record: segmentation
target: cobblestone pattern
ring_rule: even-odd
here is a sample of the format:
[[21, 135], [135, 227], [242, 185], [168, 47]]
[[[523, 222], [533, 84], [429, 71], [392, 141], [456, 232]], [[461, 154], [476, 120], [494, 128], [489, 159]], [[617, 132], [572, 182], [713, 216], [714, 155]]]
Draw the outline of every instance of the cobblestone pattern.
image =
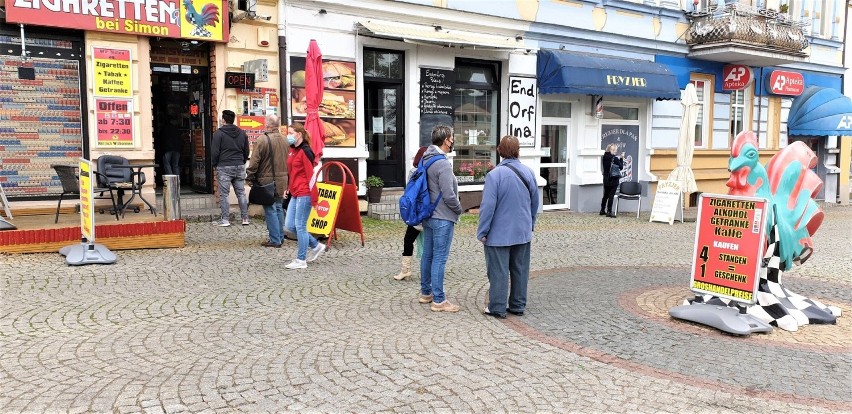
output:
[[[701, 371], [660, 375], [670, 369], [663, 343], [686, 349], [677, 339], [708, 346], [709, 340], [658, 326], [614, 305], [621, 280], [597, 276], [596, 283], [608, 293], [562, 286], [573, 297], [587, 297], [590, 312], [611, 309], [610, 321], [592, 319], [584, 326], [553, 315], [566, 313], [565, 304], [537, 289], [530, 297], [529, 315], [500, 322], [479, 314], [487, 290], [481, 246], [474, 238], [476, 216], [464, 216], [457, 230], [447, 271], [447, 297], [463, 307], [459, 314], [433, 313], [416, 301], [418, 281], [396, 282], [404, 225], [365, 219], [367, 247], [361, 247], [357, 236], [343, 231], [331, 250], [305, 270], [287, 271], [282, 267], [295, 256], [294, 242], [277, 249], [259, 247], [266, 234], [265, 225], [255, 218], [249, 226], [214, 227], [206, 223], [189, 223], [185, 249], [119, 251], [117, 265], [68, 267], [59, 254], [0, 255], [0, 412], [298, 412], [449, 411], [472, 412], [689, 412], [706, 410], [728, 412], [823, 412], [852, 409], [849, 400], [850, 353], [785, 352], [796, 371], [785, 379], [806, 377], [814, 366], [840, 379], [822, 385], [823, 391], [791, 384], [790, 394], [814, 396], [800, 401], [760, 392], [784, 387], [769, 381], [749, 388], [726, 385], [742, 371], [715, 371], [718, 381], [705, 382]], [[695, 224], [665, 225], [623, 217], [612, 219], [589, 214], [547, 213], [538, 221], [532, 267], [542, 275], [534, 283], [554, 283], [582, 271], [562, 269], [591, 266], [642, 266], [635, 286], [678, 283], [671, 269], [689, 266]], [[852, 276], [849, 255], [852, 208], [831, 209], [816, 240], [817, 252], [799, 276], [810, 284], [796, 291], [823, 298], [846, 298]], [[643, 351], [650, 356], [640, 363], [612, 356], [573, 342], [606, 335], [611, 346]], [[627, 336], [612, 328], [620, 321], [644, 327]], [[617, 234], [623, 243], [616, 248], [601, 241], [606, 234]], [[548, 325], [529, 329], [539, 318], [547, 318]], [[818, 398], [843, 404], [819, 404]]]

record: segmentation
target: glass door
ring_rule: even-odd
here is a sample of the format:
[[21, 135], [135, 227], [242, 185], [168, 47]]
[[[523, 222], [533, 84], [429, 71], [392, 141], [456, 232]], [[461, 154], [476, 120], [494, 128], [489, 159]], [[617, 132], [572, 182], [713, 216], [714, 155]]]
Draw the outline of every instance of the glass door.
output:
[[569, 201], [568, 194], [568, 169], [569, 165], [568, 150], [568, 133], [571, 125], [566, 121], [549, 121], [553, 123], [542, 125], [541, 149], [542, 153], [540, 174], [546, 181], [543, 191], [543, 210], [568, 208]]
[[369, 154], [367, 161], [367, 174], [380, 177], [384, 182], [386, 187], [401, 187], [405, 186], [404, 173], [404, 130], [401, 124], [403, 119], [402, 112], [402, 84], [397, 84], [367, 81], [365, 85], [365, 124], [368, 150]]
[[185, 102], [186, 109], [190, 114], [190, 121], [189, 128], [193, 153], [192, 160], [192, 187], [194, 191], [201, 193], [212, 193], [212, 169], [210, 151], [212, 133], [211, 129], [211, 115], [209, 111], [209, 105], [207, 87], [208, 82], [206, 77], [192, 78], [188, 83], [189, 102]]

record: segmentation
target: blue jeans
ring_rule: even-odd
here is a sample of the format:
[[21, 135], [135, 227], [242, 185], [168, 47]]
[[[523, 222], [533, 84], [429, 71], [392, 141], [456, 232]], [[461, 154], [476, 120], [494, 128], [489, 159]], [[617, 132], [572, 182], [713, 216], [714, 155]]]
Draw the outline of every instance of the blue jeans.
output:
[[221, 213], [221, 220], [225, 221], [229, 221], [229, 204], [228, 199], [231, 185], [233, 184], [235, 193], [237, 197], [242, 219], [248, 219], [248, 213], [247, 200], [245, 192], [245, 184], [246, 172], [244, 164], [235, 166], [219, 166], [216, 168], [218, 183], [219, 197], [219, 201]]
[[266, 224], [269, 235], [269, 241], [274, 244], [281, 244], [283, 241], [285, 217], [284, 219], [283, 198], [277, 198], [273, 204], [268, 206], [263, 206], [265, 215]]
[[176, 175], [181, 176], [180, 171], [179, 164], [181, 153], [177, 151], [168, 151], [163, 155], [163, 159], [164, 175]]
[[517, 312], [524, 312], [526, 305], [530, 263], [530, 252], [531, 242], [509, 246], [484, 246], [487, 271], [490, 286], [488, 311], [497, 314], [505, 314], [507, 308]]
[[311, 196], [301, 196], [292, 199], [286, 212], [285, 226], [288, 231], [297, 235], [297, 242], [298, 246], [297, 259], [302, 260], [306, 260], [307, 249], [316, 247], [318, 242], [307, 230], [307, 222], [311, 209]]
[[440, 303], [447, 300], [443, 289], [444, 275], [454, 232], [454, 222], [441, 219], [429, 219], [423, 222], [423, 249], [421, 261], [421, 294], [425, 295], [434, 294], [433, 303]]

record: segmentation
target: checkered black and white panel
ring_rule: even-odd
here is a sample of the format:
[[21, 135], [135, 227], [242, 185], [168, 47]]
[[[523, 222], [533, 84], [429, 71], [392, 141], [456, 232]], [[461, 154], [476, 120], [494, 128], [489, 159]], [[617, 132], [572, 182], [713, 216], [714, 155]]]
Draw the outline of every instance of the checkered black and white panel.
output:
[[[828, 306], [790, 291], [783, 286], [780, 280], [782, 274], [778, 243], [777, 224], [770, 233], [769, 242], [760, 272], [760, 277], [757, 295], [757, 304], [747, 307], [747, 313], [767, 323], [788, 331], [796, 331], [801, 326], [809, 324], [834, 324], [841, 313], [839, 308], [832, 306]], [[711, 295], [700, 295], [692, 299], [685, 300], [683, 304], [700, 303], [736, 307], [736, 302]]]

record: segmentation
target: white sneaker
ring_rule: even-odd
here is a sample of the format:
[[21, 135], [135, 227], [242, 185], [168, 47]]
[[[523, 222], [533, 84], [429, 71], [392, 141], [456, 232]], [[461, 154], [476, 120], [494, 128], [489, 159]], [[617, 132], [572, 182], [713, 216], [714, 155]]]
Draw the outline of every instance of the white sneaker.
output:
[[244, 218], [243, 220], [242, 218], [242, 223], [240, 223], [244, 226], [248, 226], [250, 224], [250, 220], [248, 218]]
[[214, 221], [213, 224], [220, 227], [226, 227], [230, 226], [230, 222], [226, 220], [217, 220], [219, 221]]
[[297, 259], [294, 259], [293, 261], [285, 266], [288, 269], [306, 269], [307, 265], [306, 261]]
[[309, 251], [306, 258], [308, 262], [311, 262], [317, 259], [325, 250], [326, 249], [326, 245], [322, 243], [318, 243], [317, 246]]

